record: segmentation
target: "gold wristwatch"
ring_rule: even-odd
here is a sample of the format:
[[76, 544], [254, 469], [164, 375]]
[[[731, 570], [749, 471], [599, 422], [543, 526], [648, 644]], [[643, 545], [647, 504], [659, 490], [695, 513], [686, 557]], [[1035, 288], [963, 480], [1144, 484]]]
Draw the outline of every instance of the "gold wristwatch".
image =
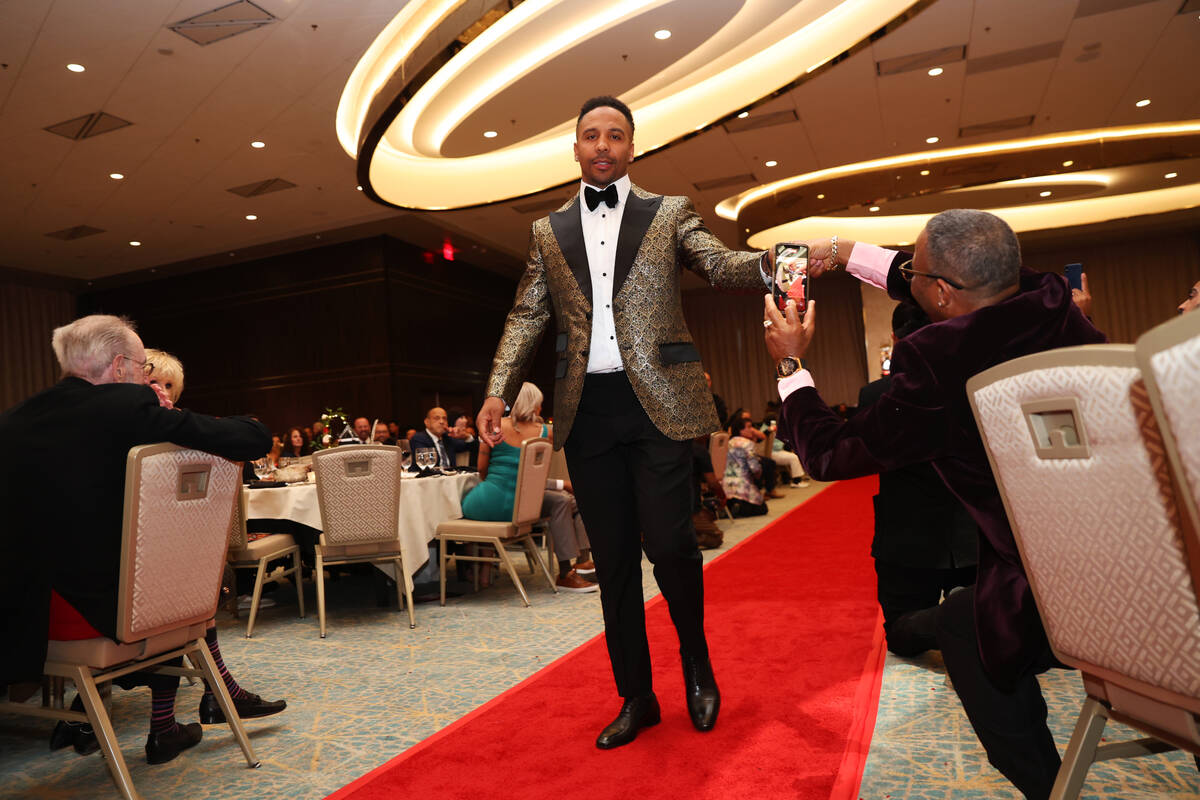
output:
[[782, 379], [790, 376], [802, 369], [802, 364], [799, 358], [794, 356], [785, 356], [777, 362], [776, 369], [777, 379]]

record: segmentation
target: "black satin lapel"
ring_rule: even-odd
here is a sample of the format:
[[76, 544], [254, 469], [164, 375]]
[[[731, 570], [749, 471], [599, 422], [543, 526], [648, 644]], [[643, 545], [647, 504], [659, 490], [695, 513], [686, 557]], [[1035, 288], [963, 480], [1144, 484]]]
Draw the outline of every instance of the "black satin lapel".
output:
[[563, 254], [582, 292], [591, 307], [592, 303], [592, 288], [589, 265], [583, 236], [579, 204], [577, 200], [569, 208], [549, 214], [550, 224]]
[[619, 293], [631, 269], [646, 232], [653, 221], [662, 203], [662, 197], [641, 198], [631, 190], [627, 197], [619, 233], [615, 257], [613, 297]]

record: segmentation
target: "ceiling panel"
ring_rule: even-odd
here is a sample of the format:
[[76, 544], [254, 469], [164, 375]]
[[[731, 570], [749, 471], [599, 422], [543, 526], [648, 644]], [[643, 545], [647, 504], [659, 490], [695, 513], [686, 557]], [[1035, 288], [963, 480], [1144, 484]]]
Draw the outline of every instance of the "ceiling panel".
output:
[[[1041, 105], [1041, 98], [1055, 69], [1056, 61], [1043, 60], [1023, 65], [970, 74], [965, 77], [961, 115], [961, 127], [1026, 116], [1035, 115]], [[1019, 133], [1026, 136], [1030, 132], [1028, 128]], [[1020, 87], [1020, 91], [1013, 91], [1014, 86]], [[1017, 135], [1011, 132], [1005, 136]]]
[[[1154, 44], [1138, 72], [1133, 77], [1109, 119], [1109, 124], [1131, 124], [1147, 120], [1162, 121], [1188, 118], [1195, 99], [1200, 95], [1200, 22], [1196, 14], [1179, 14], [1171, 18], [1161, 36]], [[1140, 110], [1135, 103], [1144, 98], [1152, 99], [1151, 105]]]
[[933, 50], [943, 46], [966, 44], [969, 38], [971, 22], [974, 11], [974, 0], [940, 0], [921, 11], [918, 15], [875, 43], [870, 48], [876, 61], [880, 61]]
[[981, 58], [1045, 43], [1062, 41], [1071, 25], [1077, 4], [1071, 0], [975, 0], [968, 53], [968, 59]]
[[[960, 119], [960, 101], [965, 71], [965, 61], [945, 64], [943, 73], [937, 77], [929, 76], [925, 70], [911, 71], [877, 78], [879, 103], [882, 116], [883, 132], [889, 147], [889, 154], [916, 152], [953, 143]], [[932, 146], [925, 142], [926, 137], [933, 135], [941, 137], [943, 142]]]
[[881, 114], [876, 88], [875, 63], [871, 49], [867, 48], [797, 87], [791, 94], [807, 130], [817, 161], [822, 167], [851, 162], [888, 152], [890, 143], [885, 139], [881, 130]]

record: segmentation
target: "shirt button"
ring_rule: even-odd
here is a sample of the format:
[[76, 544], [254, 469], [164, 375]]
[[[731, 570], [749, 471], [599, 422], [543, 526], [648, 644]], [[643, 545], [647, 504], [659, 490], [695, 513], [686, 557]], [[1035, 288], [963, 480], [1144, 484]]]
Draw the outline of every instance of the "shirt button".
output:
[[605, 243], [603, 240], [599, 243], [602, 245], [606, 244]]
[[616, 337], [610, 335], [610, 340], [612, 340]]
[[607, 273], [602, 273], [602, 277], [606, 277], [607, 275]]

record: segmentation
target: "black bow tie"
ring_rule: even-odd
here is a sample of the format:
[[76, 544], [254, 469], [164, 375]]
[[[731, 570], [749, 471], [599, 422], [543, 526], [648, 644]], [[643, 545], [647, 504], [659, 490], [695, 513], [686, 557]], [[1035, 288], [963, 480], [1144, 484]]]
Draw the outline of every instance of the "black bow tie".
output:
[[589, 186], [584, 186], [584, 198], [589, 211], [594, 211], [602, 201], [610, 208], [615, 208], [619, 201], [618, 191], [615, 184], [611, 184], [602, 190], [598, 190]]

